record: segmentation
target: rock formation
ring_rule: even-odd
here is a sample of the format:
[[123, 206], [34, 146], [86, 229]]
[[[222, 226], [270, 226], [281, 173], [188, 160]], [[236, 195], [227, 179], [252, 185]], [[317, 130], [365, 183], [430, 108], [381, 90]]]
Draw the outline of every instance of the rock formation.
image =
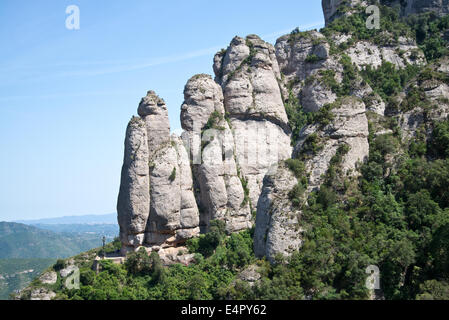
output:
[[225, 119], [225, 112], [223, 104], [223, 94], [220, 86], [208, 75], [198, 75], [191, 78], [187, 83], [184, 90], [185, 100], [181, 108], [181, 122], [184, 130], [183, 137], [185, 143], [189, 148], [195, 180], [198, 187], [197, 197], [200, 208], [200, 226], [207, 231], [210, 220], [218, 219], [226, 221], [227, 230], [231, 232], [237, 231], [251, 227], [251, 218], [250, 203], [243, 187], [244, 177], [239, 176], [239, 171], [235, 159], [235, 146], [234, 139], [228, 123]]
[[125, 154], [118, 205], [118, 217], [121, 233], [121, 240], [127, 250], [141, 246], [158, 247], [175, 246], [198, 234], [200, 228], [206, 233], [210, 221], [217, 219], [225, 221], [228, 233], [250, 228], [253, 224], [255, 212], [266, 174], [275, 170], [279, 161], [290, 158], [292, 153], [290, 130], [281, 91], [280, 72], [274, 47], [254, 35], [245, 38], [235, 37], [229, 47], [216, 55], [214, 60], [215, 82], [209, 75], [196, 75], [189, 80], [184, 89], [185, 100], [181, 108], [181, 121], [184, 132], [181, 140], [175, 136], [170, 137], [167, 111], [164, 101], [151, 90], [142, 100], [138, 109], [139, 117], [133, 117], [128, 126], [125, 142]]
[[288, 255], [294, 251], [299, 249], [302, 242], [301, 237], [302, 230], [300, 220], [300, 211], [293, 207], [288, 195], [290, 191], [298, 182], [296, 178], [290, 170], [283, 164], [280, 164], [276, 173], [266, 176], [261, 195], [259, 199], [256, 220], [256, 225], [254, 239], [254, 248], [256, 256], [261, 257], [266, 256], [272, 263], [278, 254]]
[[224, 106], [234, 137], [235, 143], [236, 161], [242, 175], [247, 181], [247, 186], [249, 190], [249, 197], [252, 205], [256, 206], [262, 187], [264, 177], [273, 164], [291, 157], [290, 134], [291, 134], [279, 84], [281, 76], [274, 48], [271, 44], [266, 43], [257, 36], [251, 35], [245, 38], [235, 37], [227, 49], [217, 54], [214, 59], [214, 71], [216, 75], [216, 81], [222, 86], [224, 98]]
[[362, 6], [366, 7], [367, 5], [380, 3], [386, 5], [393, 6], [397, 6], [404, 17], [412, 14], [416, 14], [429, 12], [433, 12], [438, 15], [441, 16], [445, 15], [449, 13], [449, 0], [375, 0], [371, 1], [365, 0], [322, 0], [322, 4], [326, 25], [338, 17], [344, 14], [351, 14], [351, 11], [346, 9], [358, 6]]
[[[149, 90], [138, 106], [138, 117], [131, 118], [126, 131], [124, 157], [117, 208], [123, 254], [143, 246], [149, 251], [157, 251], [164, 265], [179, 263], [186, 265], [195, 260], [195, 254], [187, 252], [185, 241], [208, 231], [212, 220], [224, 220], [228, 234], [254, 227], [254, 251], [256, 256], [274, 263], [280, 255], [286, 257], [302, 248], [305, 233], [314, 227], [309, 215], [325, 208], [318, 200], [326, 191], [345, 205], [357, 205], [365, 181], [359, 182], [363, 162], [370, 157], [370, 142], [378, 143], [377, 137], [393, 138], [379, 141], [395, 150], [384, 155], [376, 151], [371, 154], [387, 164], [385, 168], [368, 166], [367, 170], [378, 171], [374, 175], [397, 181], [397, 187], [402, 188], [395, 167], [413, 147], [425, 149], [436, 123], [449, 117], [449, 62], [447, 55], [448, 44], [444, 42], [438, 47], [447, 57], [426, 59], [428, 46], [413, 35], [413, 30], [395, 21], [403, 30], [381, 30], [376, 33], [364, 33], [358, 25], [343, 32], [345, 21], [337, 28], [331, 21], [362, 13], [368, 5], [377, 3], [398, 6], [402, 16], [431, 11], [440, 16], [449, 14], [449, 0], [321, 0], [327, 28], [302, 32], [297, 29], [279, 38], [274, 46], [253, 35], [233, 38], [229, 46], [216, 54], [213, 59], [214, 78], [205, 74], [195, 75], [186, 82], [180, 116], [183, 132], [181, 137], [171, 134], [165, 101]], [[42, 287], [34, 287], [21, 293], [31, 299], [53, 299], [57, 294], [48, 288], [73, 272], [74, 262], [58, 272], [47, 272], [39, 278]], [[259, 262], [239, 271], [235, 281], [243, 281], [251, 286], [260, 281], [266, 268], [259, 266]], [[439, 28], [438, 38], [449, 41], [449, 29], [444, 25]], [[387, 92], [377, 81], [388, 79]], [[334, 219], [330, 216], [317, 217], [326, 220]], [[408, 281], [404, 272], [401, 283]], [[418, 150], [422, 159], [426, 151]]]
[[[368, 66], [375, 69], [389, 62], [398, 70], [413, 65], [426, 65], [426, 58], [414, 39], [404, 35], [396, 37], [388, 30], [382, 31], [382, 41], [359, 40], [352, 34], [333, 30], [300, 32], [296, 30], [290, 34], [280, 37], [274, 46], [253, 35], [244, 38], [236, 36], [227, 48], [217, 53], [213, 60], [214, 79], [206, 74], [195, 75], [186, 83], [181, 111], [182, 138], [171, 134], [165, 102], [150, 90], [138, 106], [139, 117], [133, 117], [128, 125], [125, 142], [125, 154], [117, 209], [121, 240], [126, 251], [142, 246], [158, 250], [167, 261], [188, 261], [176, 258], [181, 245], [188, 239], [208, 230], [211, 220], [224, 220], [227, 232], [235, 232], [255, 226], [254, 247], [256, 255], [273, 261], [278, 254], [287, 255], [301, 247], [302, 238], [301, 208], [293, 205], [288, 195], [301, 179], [305, 184], [304, 203], [310, 193], [319, 189], [325, 181], [327, 173], [337, 158], [341, 179], [359, 176], [359, 167], [369, 156], [368, 123], [386, 123], [385, 116], [393, 116], [407, 137], [412, 137], [427, 119], [443, 119], [449, 112], [449, 85], [443, 76], [412, 82], [395, 99], [397, 105], [406, 104], [409, 93], [418, 85], [429, 103], [441, 105], [432, 111], [418, 107], [403, 113], [393, 109], [391, 101], [385, 101], [361, 75]], [[322, 0], [326, 24], [343, 15], [350, 15], [375, 2], [358, 0]], [[441, 15], [447, 13], [447, 1], [411, 1], [397, 1], [403, 15], [431, 11]], [[304, 124], [297, 131], [292, 142], [292, 124], [287, 116], [286, 105], [294, 103], [305, 113], [320, 114], [319, 120]], [[294, 157], [303, 162], [305, 170], [303, 177], [295, 177], [283, 161]], [[445, 60], [433, 65], [433, 74], [449, 74]], [[382, 127], [379, 132], [391, 132], [390, 128]]]
[[138, 109], [139, 117], [133, 117], [129, 123], [126, 134], [125, 145], [125, 153], [117, 207], [120, 230], [120, 238], [123, 244], [124, 251], [144, 245], [158, 247], [174, 246], [198, 234], [199, 230], [199, 214], [192, 188], [192, 176], [187, 152], [180, 138], [175, 136], [170, 136], [170, 130], [167, 109], [163, 100], [158, 97], [153, 91], [149, 91], [146, 97], [142, 99]]

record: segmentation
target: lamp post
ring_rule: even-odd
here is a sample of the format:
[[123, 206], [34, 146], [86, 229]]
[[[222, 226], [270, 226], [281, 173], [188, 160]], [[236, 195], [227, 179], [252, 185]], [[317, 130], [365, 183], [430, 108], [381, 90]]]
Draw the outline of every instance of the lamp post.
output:
[[105, 254], [106, 256], [105, 251], [105, 246], [106, 238], [104, 235], [102, 239], [103, 245], [103, 259], [105, 259]]

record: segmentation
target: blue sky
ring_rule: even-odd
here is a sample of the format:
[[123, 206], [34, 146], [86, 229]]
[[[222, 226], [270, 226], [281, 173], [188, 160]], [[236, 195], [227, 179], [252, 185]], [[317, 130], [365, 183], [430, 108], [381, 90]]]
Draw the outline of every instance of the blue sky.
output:
[[[320, 0], [256, 1], [195, 1], [163, 1], [143, 0], [121, 1], [89, 0], [39, 0], [1, 0], [0, 8], [0, 220], [30, 219], [71, 215], [114, 213], [118, 194], [125, 131], [128, 120], [135, 114], [140, 99], [152, 88], [167, 102], [172, 132], [180, 128], [179, 113], [183, 98], [183, 88], [189, 78], [198, 73], [213, 74], [212, 65], [214, 53], [227, 46], [235, 35], [257, 34], [272, 44], [280, 36], [299, 26], [301, 30], [319, 28], [324, 24]], [[70, 5], [77, 5], [80, 10], [80, 30], [69, 30], [65, 28], [66, 8]]]

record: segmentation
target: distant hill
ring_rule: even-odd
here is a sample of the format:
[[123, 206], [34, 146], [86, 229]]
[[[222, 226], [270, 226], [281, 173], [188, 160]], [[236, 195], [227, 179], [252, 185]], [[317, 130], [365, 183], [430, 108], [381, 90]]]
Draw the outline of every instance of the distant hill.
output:
[[81, 234], [73, 233], [57, 233], [52, 231], [40, 229], [36, 227], [18, 223], [6, 222], [0, 222], [0, 258], [62, 258], [72, 256], [84, 251], [101, 246], [102, 242], [100, 235], [95, 233], [90, 234], [88, 233]]
[[42, 229], [60, 233], [85, 234], [96, 234], [100, 237], [105, 236], [108, 241], [119, 235], [119, 227], [117, 223], [115, 224], [33, 224], [32, 226]]
[[15, 292], [28, 285], [33, 279], [37, 277], [48, 267], [55, 263], [56, 259], [47, 258], [47, 259], [31, 258], [33, 259], [0, 259], [0, 300], [7, 300], [10, 294]]
[[[50, 266], [59, 258], [66, 258], [102, 245], [102, 235], [106, 236], [108, 242], [118, 235], [118, 225], [110, 223], [88, 224], [53, 224], [50, 220], [49, 224], [39, 224], [35, 226], [12, 222], [0, 222], [0, 300], [9, 298], [9, 294], [25, 287], [44, 270]], [[107, 221], [107, 218], [101, 216], [97, 220], [88, 218], [81, 221]], [[53, 222], [60, 221], [75, 221], [68, 218], [53, 219]], [[43, 219], [47, 221], [51, 219]]]
[[18, 220], [13, 222], [26, 224], [29, 225], [45, 224], [43, 225], [52, 224], [117, 224], [117, 213], [110, 213], [112, 214], [98, 215], [94, 215], [72, 216], [68, 216], [52, 218], [47, 218], [31, 220]]

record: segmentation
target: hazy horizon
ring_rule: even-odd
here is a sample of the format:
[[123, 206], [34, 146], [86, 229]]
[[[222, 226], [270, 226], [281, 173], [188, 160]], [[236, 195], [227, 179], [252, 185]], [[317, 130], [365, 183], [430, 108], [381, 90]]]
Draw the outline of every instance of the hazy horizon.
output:
[[38, 217], [33, 217], [33, 219], [16, 219], [4, 220], [0, 220], [0, 222], [10, 222], [23, 223], [28, 222], [26, 223], [39, 222], [43, 223], [40, 221], [49, 220], [65, 219], [78, 218], [99, 217], [108, 217], [112, 216], [116, 217], [117, 213], [115, 211], [114, 213], [100, 214], [91, 214], [73, 215], [65, 216], [45, 217], [46, 216]]

